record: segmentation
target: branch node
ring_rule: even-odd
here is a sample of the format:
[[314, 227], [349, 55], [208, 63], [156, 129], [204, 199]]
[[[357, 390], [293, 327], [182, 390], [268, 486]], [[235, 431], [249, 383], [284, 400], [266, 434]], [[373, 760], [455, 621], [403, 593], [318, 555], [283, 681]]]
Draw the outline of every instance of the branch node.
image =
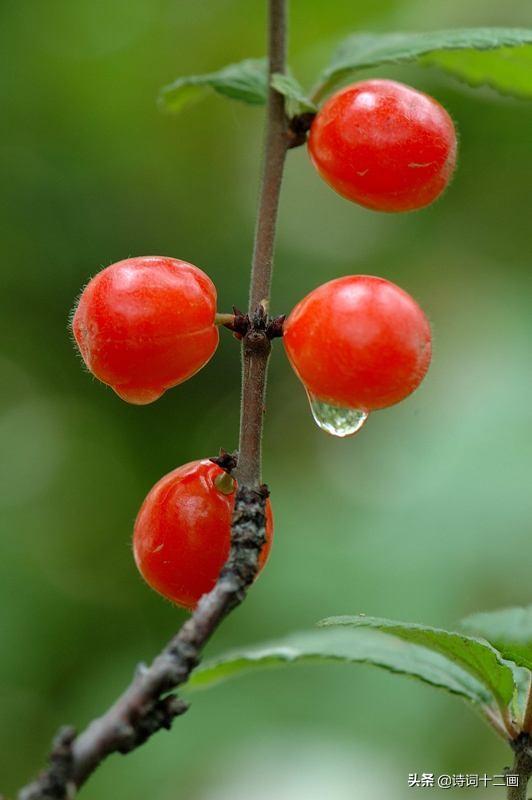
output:
[[236, 339], [241, 340], [247, 337], [253, 342], [257, 342], [262, 338], [258, 334], [266, 334], [269, 339], [282, 337], [283, 333], [283, 324], [287, 315], [281, 315], [274, 318], [270, 317], [267, 310], [268, 304], [266, 300], [262, 300], [251, 315], [245, 314], [233, 306], [234, 315], [231, 322], [224, 323], [224, 327], [232, 331]]
[[231, 474], [236, 469], [238, 461], [238, 450], [231, 453], [220, 447], [219, 455], [208, 459], [226, 472], [226, 473]]
[[248, 314], [243, 312], [235, 306], [233, 306], [233, 314], [234, 316], [232, 321], [225, 324], [224, 326], [233, 332], [235, 337], [240, 340], [246, 335], [250, 327], [250, 320]]
[[265, 301], [261, 301], [256, 307], [251, 316], [251, 323], [250, 332], [265, 332], [268, 322], [268, 315], [265, 303]]
[[528, 754], [532, 762], [532, 740], [530, 736], [527, 732], [521, 732], [517, 737], [509, 742], [510, 745], [514, 752], [518, 754]]
[[53, 742], [49, 758], [49, 766], [34, 782], [23, 789], [19, 795], [19, 800], [71, 800], [75, 794], [75, 786], [71, 778], [72, 774], [73, 761], [72, 746], [77, 733], [72, 726], [65, 726], [60, 729]]
[[266, 329], [266, 333], [269, 339], [271, 340], [275, 338], [281, 338], [284, 332], [283, 328], [286, 317], [287, 316], [283, 314], [272, 319], [269, 322]]
[[121, 744], [116, 749], [122, 754], [127, 754], [141, 745], [155, 733], [162, 729], [170, 730], [174, 719], [188, 710], [190, 705], [175, 695], [171, 694], [156, 700], [145, 709], [134, 723], [123, 723], [116, 732]]
[[248, 334], [244, 337], [244, 348], [246, 355], [256, 355], [260, 354], [265, 355], [269, 353], [271, 346], [270, 341], [266, 333], [265, 329], [258, 329], [252, 328]]
[[305, 112], [290, 118], [287, 132], [288, 144], [288, 149], [292, 149], [304, 145], [307, 140], [307, 136], [317, 112]]
[[186, 669], [189, 673], [199, 662], [197, 646], [179, 638], [174, 641], [166, 651], [167, 655], [171, 657], [175, 663], [173, 666], [178, 668], [181, 672], [184, 664]]
[[144, 676], [147, 672], [148, 671], [148, 667], [146, 663], [144, 662], [139, 662], [136, 666], [134, 672], [134, 677], [140, 677]]

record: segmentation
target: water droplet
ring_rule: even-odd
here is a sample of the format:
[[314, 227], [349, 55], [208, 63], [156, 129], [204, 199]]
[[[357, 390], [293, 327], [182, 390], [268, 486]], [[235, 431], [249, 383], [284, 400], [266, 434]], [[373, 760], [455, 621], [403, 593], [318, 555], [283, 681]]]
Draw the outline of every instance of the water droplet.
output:
[[332, 405], [325, 402], [308, 392], [307, 391], [311, 410], [314, 419], [319, 428], [331, 435], [337, 437], [342, 438], [354, 435], [363, 427], [368, 417], [368, 413], [358, 409], [346, 408]]

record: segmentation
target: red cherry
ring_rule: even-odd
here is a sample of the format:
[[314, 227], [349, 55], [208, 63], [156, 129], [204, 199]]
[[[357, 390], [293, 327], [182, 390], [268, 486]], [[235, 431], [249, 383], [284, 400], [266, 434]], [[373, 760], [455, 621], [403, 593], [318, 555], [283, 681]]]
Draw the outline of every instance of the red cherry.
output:
[[[135, 523], [133, 543], [135, 561], [143, 577], [152, 588], [171, 601], [186, 608], [194, 608], [201, 596], [213, 588], [230, 552], [231, 522], [235, 499], [236, 481], [227, 488], [224, 484], [227, 473], [208, 459], [185, 464], [166, 475], [150, 490], [139, 512]], [[268, 499], [266, 506], [266, 541], [259, 559], [259, 570], [265, 565], [271, 547], [273, 531], [271, 506]]]
[[83, 290], [73, 316], [72, 325], [75, 339], [87, 367], [99, 379], [112, 387], [119, 396], [130, 403], [145, 404], [154, 401], [168, 389], [191, 377], [210, 360], [218, 345], [218, 331], [214, 323], [216, 307], [216, 290], [210, 278], [196, 266], [174, 258], [150, 256], [123, 260], [108, 267], [97, 274]]
[[403, 399], [417, 388], [427, 371], [431, 355], [431, 335], [429, 323], [422, 310], [410, 295], [391, 282], [377, 277], [358, 275], [332, 280], [311, 292], [295, 307], [285, 322], [283, 339], [288, 357], [299, 378], [310, 393], [323, 402], [336, 406], [368, 412], [395, 404]]
[[370, 209], [389, 212], [407, 211], [421, 208], [433, 202], [447, 186], [455, 168], [457, 143], [453, 121], [445, 109], [430, 96], [395, 81], [375, 79], [356, 83], [341, 90], [328, 99], [313, 121], [308, 142], [310, 156], [319, 174], [339, 194]]

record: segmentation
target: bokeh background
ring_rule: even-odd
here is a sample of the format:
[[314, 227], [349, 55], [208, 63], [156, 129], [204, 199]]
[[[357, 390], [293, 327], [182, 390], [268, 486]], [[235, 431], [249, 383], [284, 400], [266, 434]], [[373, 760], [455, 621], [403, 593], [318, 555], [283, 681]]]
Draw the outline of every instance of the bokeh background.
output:
[[[143, 585], [134, 568], [130, 545], [132, 522], [145, 493], [159, 477], [178, 464], [236, 446], [239, 390], [238, 347], [227, 333], [214, 360], [198, 376], [149, 407], [129, 407], [82, 370], [67, 329], [68, 314], [82, 285], [101, 267], [130, 255], [165, 254], [187, 259], [207, 270], [218, 286], [221, 310], [246, 303], [261, 143], [262, 111], [213, 96], [176, 118], [160, 114], [154, 101], [159, 87], [181, 74], [203, 72], [264, 51], [264, 3], [259, 0], [150, 0], [3, 0], [0, 9], [2, 131], [0, 135], [1, 234], [0, 445], [0, 789], [9, 795], [41, 766], [53, 732], [64, 721], [81, 726], [107, 706], [128, 680], [137, 661], [151, 659], [185, 617]], [[272, 489], [277, 538], [269, 565], [244, 605], [229, 618], [209, 648], [210, 654], [309, 627], [325, 615], [359, 612], [447, 626], [469, 612], [532, 601], [531, 556], [530, 430], [532, 421], [530, 212], [532, 104], [468, 88], [440, 72], [417, 67], [385, 68], [375, 73], [405, 80], [435, 95], [450, 110], [460, 130], [461, 154], [457, 176], [447, 195], [431, 208], [404, 216], [377, 215], [339, 199], [314, 173], [303, 148], [290, 154], [282, 203], [272, 311], [287, 312], [308, 290], [333, 277], [361, 271], [394, 280], [418, 298], [434, 323], [434, 364], [421, 390], [401, 406], [374, 415], [358, 438], [336, 442], [314, 428], [302, 390], [277, 344], [272, 362], [265, 444], [265, 476]], [[166, 800], [308, 800], [412, 796], [406, 787], [408, 772], [500, 772], [510, 756], [462, 702], [413, 682], [359, 666], [302, 667], [256, 674], [195, 695], [189, 714], [132, 756], [111, 758], [84, 789], [84, 797]], [[356, 29], [401, 30], [470, 25], [532, 26], [529, 0], [380, 0], [376, 2], [293, 0], [291, 14], [292, 64], [309, 83], [340, 37]]]

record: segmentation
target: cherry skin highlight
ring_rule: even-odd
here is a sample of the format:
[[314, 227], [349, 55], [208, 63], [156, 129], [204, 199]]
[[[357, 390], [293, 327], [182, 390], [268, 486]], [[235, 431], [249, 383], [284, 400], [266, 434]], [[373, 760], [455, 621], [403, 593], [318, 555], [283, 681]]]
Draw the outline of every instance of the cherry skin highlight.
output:
[[[218, 488], [216, 481], [227, 475], [220, 467], [208, 460], [202, 460], [185, 464], [166, 475], [150, 490], [138, 514], [134, 527], [133, 546], [136, 564], [146, 582], [156, 591], [174, 603], [192, 610], [202, 595], [212, 589], [229, 555], [231, 534], [231, 521], [235, 501], [236, 481], [232, 491]], [[259, 558], [259, 571], [263, 567], [268, 557], [272, 542], [273, 522], [270, 501], [266, 502], [266, 541]]]
[[339, 91], [326, 101], [312, 123], [308, 143], [310, 157], [319, 174], [340, 195], [370, 209], [388, 212], [399, 212], [419, 209], [432, 203], [448, 185], [456, 164], [457, 141], [453, 121], [445, 109], [433, 98], [406, 85], [390, 80], [374, 79], [353, 84]]
[[357, 275], [338, 278], [322, 285], [305, 297], [292, 311], [285, 322], [283, 340], [288, 357], [296, 373], [308, 391], [321, 401], [340, 407], [355, 409], [368, 413], [400, 402], [418, 387], [427, 371], [431, 356], [431, 333], [429, 323], [422, 310], [409, 294], [391, 282], [377, 277]]
[[72, 319], [73, 334], [86, 366], [102, 382], [111, 386], [122, 399], [135, 404], [147, 404], [161, 396], [165, 390], [185, 381], [205, 365], [215, 352], [218, 342], [218, 331], [214, 323], [216, 308], [216, 290], [211, 280], [201, 269], [184, 261], [168, 257], [148, 256], [120, 261], [99, 272], [83, 290]]

